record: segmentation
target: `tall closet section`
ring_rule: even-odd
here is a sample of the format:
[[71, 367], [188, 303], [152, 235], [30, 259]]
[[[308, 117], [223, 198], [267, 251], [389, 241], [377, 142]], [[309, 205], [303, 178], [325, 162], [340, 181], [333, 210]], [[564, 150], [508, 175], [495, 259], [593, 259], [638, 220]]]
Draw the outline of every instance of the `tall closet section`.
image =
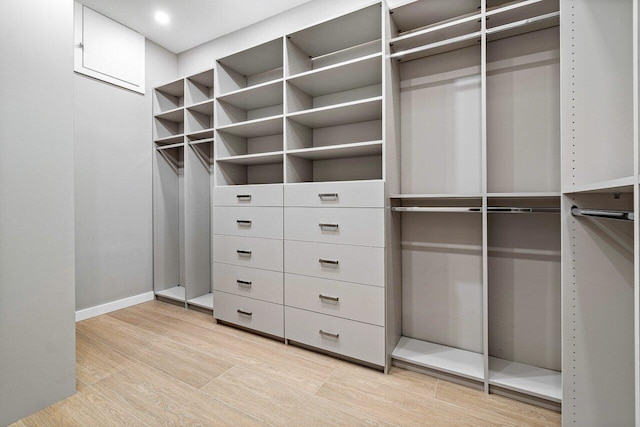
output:
[[561, 297], [560, 144], [560, 92], [559, 1], [421, 0], [391, 10], [392, 30], [390, 61], [396, 63], [395, 76], [400, 86], [398, 110], [401, 146], [400, 193], [391, 196], [393, 214], [401, 223], [401, 263], [402, 267], [401, 336], [392, 352], [393, 363], [557, 409], [562, 401], [561, 370]]
[[154, 154], [153, 159], [153, 204], [154, 290], [156, 297], [177, 301], [183, 304], [213, 310], [213, 297], [211, 285], [211, 197], [213, 157], [214, 117], [213, 69], [201, 73], [160, 86], [154, 90], [153, 107]]
[[383, 67], [382, 4], [377, 4], [318, 24], [216, 61], [216, 119], [214, 213], [214, 286], [216, 319], [378, 367], [386, 366], [385, 329], [385, 149], [383, 115]]
[[564, 424], [586, 426], [613, 425], [640, 425], [638, 369], [638, 227], [634, 220], [638, 214], [638, 78], [637, 1], [623, 0], [610, 2], [562, 0], [562, 68], [563, 108], [562, 113], [563, 269], [563, 342]]

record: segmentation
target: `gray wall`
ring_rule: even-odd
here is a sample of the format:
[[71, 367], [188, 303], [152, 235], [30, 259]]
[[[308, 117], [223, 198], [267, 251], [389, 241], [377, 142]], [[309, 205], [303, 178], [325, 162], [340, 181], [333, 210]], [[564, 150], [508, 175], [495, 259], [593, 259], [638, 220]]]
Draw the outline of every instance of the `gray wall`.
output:
[[79, 74], [75, 74], [75, 112], [76, 116], [74, 133], [75, 153], [76, 280], [76, 311], [152, 291], [152, 129], [151, 125], [152, 103], [152, 88], [177, 78], [177, 56], [147, 39], [146, 46], [146, 95], [135, 93]]
[[73, 141], [73, 43], [72, 24], [73, 2], [69, 0], [0, 1], [0, 193], [0, 425], [5, 425], [75, 393], [74, 256]]

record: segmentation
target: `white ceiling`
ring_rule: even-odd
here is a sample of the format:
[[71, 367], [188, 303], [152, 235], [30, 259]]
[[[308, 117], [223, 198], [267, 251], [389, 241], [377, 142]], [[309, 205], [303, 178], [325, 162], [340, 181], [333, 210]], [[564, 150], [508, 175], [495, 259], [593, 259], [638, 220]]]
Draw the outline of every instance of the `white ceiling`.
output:
[[[253, 24], [312, 0], [105, 0], [80, 0], [80, 2], [114, 20], [137, 31], [156, 43], [175, 53], [179, 53], [213, 39]], [[169, 14], [171, 22], [165, 26], [158, 24], [153, 17], [156, 10], [163, 10]]]

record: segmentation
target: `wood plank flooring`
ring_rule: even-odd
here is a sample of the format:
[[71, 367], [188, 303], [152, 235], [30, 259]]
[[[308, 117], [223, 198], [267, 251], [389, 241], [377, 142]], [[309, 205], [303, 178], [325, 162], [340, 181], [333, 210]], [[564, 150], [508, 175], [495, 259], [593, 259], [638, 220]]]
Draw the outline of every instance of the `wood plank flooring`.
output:
[[236, 426], [269, 425], [313, 426], [319, 425], [472, 426], [556, 426], [561, 424], [560, 414], [409, 371], [393, 368], [389, 375], [222, 325], [215, 325], [211, 316], [165, 303], [154, 301], [77, 323], [77, 394], [17, 422], [16, 427], [47, 426], [156, 426], [163, 425], [196, 426], [231, 425]]

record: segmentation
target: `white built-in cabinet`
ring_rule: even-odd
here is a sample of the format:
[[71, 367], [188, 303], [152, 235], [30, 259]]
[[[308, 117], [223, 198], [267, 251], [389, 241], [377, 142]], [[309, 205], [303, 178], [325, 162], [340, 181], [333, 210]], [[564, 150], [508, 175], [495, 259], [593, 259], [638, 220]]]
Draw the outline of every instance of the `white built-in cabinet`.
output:
[[153, 97], [153, 231], [154, 253], [154, 291], [156, 296], [200, 308], [213, 309], [213, 298], [211, 280], [211, 191], [213, 180], [213, 144], [214, 86], [213, 69], [166, 84], [155, 89]]
[[380, 2], [216, 60], [215, 69], [156, 88], [154, 100], [154, 276], [156, 295], [198, 306], [214, 307], [214, 319], [381, 369], [396, 365], [562, 411], [565, 423], [579, 425], [640, 425], [640, 313], [638, 227], [633, 220], [638, 213], [638, 0], [416, 0], [390, 10]]

